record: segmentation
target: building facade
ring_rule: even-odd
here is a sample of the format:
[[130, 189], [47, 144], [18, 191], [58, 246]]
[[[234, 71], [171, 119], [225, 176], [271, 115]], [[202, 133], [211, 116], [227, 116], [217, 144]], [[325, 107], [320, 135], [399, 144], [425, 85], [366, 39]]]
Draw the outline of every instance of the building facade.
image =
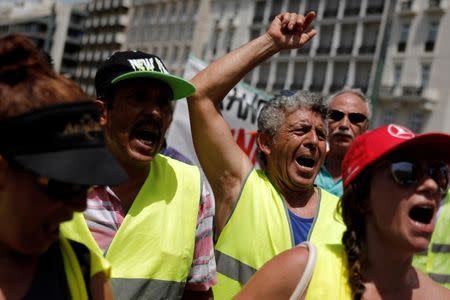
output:
[[417, 132], [430, 131], [441, 131], [450, 132], [450, 86], [448, 78], [450, 74], [450, 0], [413, 0], [408, 1], [398, 1], [392, 23], [392, 30], [387, 51], [387, 56], [382, 78], [382, 83], [377, 103], [376, 125], [394, 122], [407, 126]]
[[35, 0], [33, 1], [19, 1], [3, 3], [0, 6], [0, 35], [4, 35], [12, 33], [18, 33], [23, 34], [31, 38], [39, 48], [43, 49], [51, 58], [55, 70], [69, 77], [73, 77], [78, 62], [77, 57], [81, 47], [82, 27], [82, 22], [86, 15], [83, 4], [74, 5], [54, 0]]

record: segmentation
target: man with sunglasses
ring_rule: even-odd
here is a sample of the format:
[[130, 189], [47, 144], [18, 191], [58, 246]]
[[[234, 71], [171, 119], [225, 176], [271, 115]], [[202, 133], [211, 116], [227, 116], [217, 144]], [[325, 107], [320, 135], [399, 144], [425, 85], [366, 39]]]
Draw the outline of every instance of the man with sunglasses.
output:
[[318, 186], [339, 197], [343, 194], [341, 164], [345, 155], [354, 139], [358, 136], [367, 131], [369, 124], [369, 120], [371, 113], [370, 100], [358, 89], [343, 89], [328, 97], [327, 102], [329, 110], [328, 125], [328, 145], [329, 149], [324, 162], [317, 177], [315, 182]]

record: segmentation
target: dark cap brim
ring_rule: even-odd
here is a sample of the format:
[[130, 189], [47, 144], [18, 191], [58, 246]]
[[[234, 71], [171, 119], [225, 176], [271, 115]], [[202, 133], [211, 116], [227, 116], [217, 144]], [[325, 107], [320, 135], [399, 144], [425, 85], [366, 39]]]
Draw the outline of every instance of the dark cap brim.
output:
[[125, 172], [120, 166], [109, 151], [103, 147], [94, 147], [96, 148], [72, 149], [62, 151], [20, 155], [14, 156], [14, 160], [27, 169], [39, 175], [60, 181], [74, 184], [93, 185], [108, 185], [113, 186], [123, 182], [128, 178]]
[[157, 79], [168, 84], [171, 88], [174, 96], [172, 100], [178, 100], [187, 97], [191, 95], [195, 92], [195, 87], [190, 82], [183, 79], [179, 77], [159, 72], [147, 71], [133, 71], [121, 75], [117, 77], [112, 80], [111, 85], [121, 81], [136, 78], [150, 78]]

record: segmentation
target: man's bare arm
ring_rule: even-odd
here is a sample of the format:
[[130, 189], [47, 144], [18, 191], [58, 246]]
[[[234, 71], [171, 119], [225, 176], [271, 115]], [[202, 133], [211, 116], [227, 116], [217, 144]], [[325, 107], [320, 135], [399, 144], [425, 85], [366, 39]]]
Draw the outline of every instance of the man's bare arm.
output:
[[266, 33], [235, 50], [218, 59], [194, 77], [192, 81], [197, 89], [196, 93], [188, 99], [189, 110], [194, 146], [201, 165], [212, 187], [216, 201], [216, 224], [220, 232], [232, 210], [241, 188], [243, 182], [253, 166], [250, 160], [234, 141], [229, 127], [220, 113], [219, 104], [231, 89], [252, 69], [282, 49], [298, 48], [310, 40], [317, 33], [309, 27], [315, 16], [315, 12], [310, 12], [305, 16], [289, 13], [281, 14], [274, 19]]

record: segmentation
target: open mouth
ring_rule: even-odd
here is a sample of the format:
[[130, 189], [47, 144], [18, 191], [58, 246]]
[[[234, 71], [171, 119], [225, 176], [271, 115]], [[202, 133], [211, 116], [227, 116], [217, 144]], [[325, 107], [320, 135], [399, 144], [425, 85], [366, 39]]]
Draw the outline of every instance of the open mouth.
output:
[[309, 157], [298, 157], [296, 160], [296, 161], [299, 165], [304, 167], [311, 168], [315, 165], [315, 160], [313, 158]]
[[433, 217], [434, 212], [434, 208], [431, 206], [416, 206], [411, 209], [409, 213], [409, 217], [413, 220], [420, 223], [425, 224], [430, 224], [431, 221]]
[[159, 131], [155, 130], [141, 129], [136, 129], [133, 134], [134, 137], [145, 145], [150, 146], [156, 142], [159, 141], [160, 136]]

